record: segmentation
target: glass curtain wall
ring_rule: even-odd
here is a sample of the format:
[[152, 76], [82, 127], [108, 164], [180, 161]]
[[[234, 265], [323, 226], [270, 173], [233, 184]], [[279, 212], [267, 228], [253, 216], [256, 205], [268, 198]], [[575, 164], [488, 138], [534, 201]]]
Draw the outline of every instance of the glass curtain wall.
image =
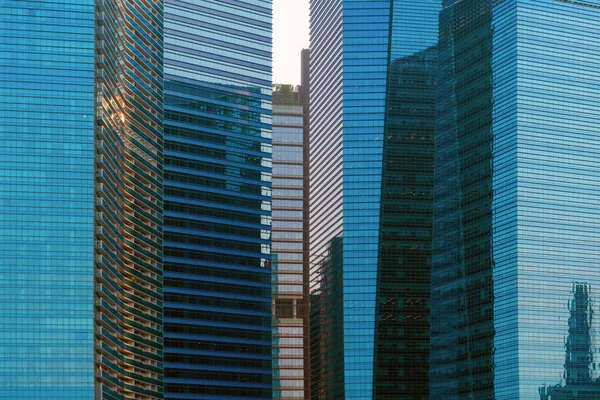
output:
[[598, 162], [600, 56], [600, 4], [597, 0], [579, 1], [447, 1], [441, 15], [438, 126], [436, 142], [436, 196], [433, 281], [432, 398], [559, 399], [575, 398], [590, 399], [600, 397], [597, 365], [598, 325], [594, 314], [600, 275], [598, 267]]
[[94, 68], [94, 33], [95, 13], [93, 0], [71, 0], [18, 2], [1, 0], [0, 8], [0, 136], [0, 302], [0, 399], [94, 399]]
[[164, 217], [165, 263], [165, 399], [209, 398], [213, 399], [242, 398], [271, 399], [271, 212], [271, 0], [216, 0], [194, 1], [166, 0], [165, 5], [165, 211]]
[[440, 1], [315, 1], [311, 2], [311, 36], [310, 219], [312, 396], [316, 398], [396, 398], [409, 395], [428, 399], [429, 308], [431, 255], [433, 160], [433, 134], [435, 126], [436, 57]]

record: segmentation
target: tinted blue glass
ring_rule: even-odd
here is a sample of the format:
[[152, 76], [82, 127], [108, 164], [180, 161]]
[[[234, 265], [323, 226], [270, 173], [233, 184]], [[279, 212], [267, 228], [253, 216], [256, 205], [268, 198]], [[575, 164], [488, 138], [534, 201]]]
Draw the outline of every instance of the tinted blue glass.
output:
[[[438, 61], [439, 73], [437, 126], [436, 131], [434, 232], [432, 269], [431, 382], [431, 398], [458, 398], [462, 396], [478, 398], [493, 398], [493, 295], [491, 245], [492, 172], [491, 163], [491, 112], [492, 98], [491, 75], [491, 2], [463, 1], [444, 8], [440, 14], [440, 27]], [[467, 24], [464, 19], [467, 14], [470, 18]]]
[[433, 398], [558, 399], [599, 399], [600, 385], [598, 373], [598, 323], [595, 316], [600, 274], [597, 267], [598, 251], [597, 213], [599, 112], [598, 93], [600, 58], [599, 38], [600, 1], [515, 0], [500, 2], [465, 1], [448, 3], [441, 15], [438, 126], [436, 142], [436, 194], [433, 289], [432, 368], [432, 394]]
[[271, 398], [271, 278], [270, 274], [271, 176], [271, 0], [221, 0], [189, 1], [167, 0], [165, 4], [165, 211], [164, 216], [165, 282], [165, 399], [191, 399]]
[[386, 115], [383, 154], [377, 290], [375, 370], [375, 398], [388, 399], [402, 398], [429, 399], [429, 365], [430, 295], [433, 191], [433, 164], [436, 115], [438, 13], [441, 5], [439, 1], [421, 2], [417, 3], [397, 0], [393, 2], [389, 67], [386, 100]]
[[435, 106], [437, 21], [441, 1], [375, 1], [341, 0], [337, 1], [312, 1], [311, 6], [311, 196], [311, 348], [313, 361], [312, 396], [316, 398], [397, 398], [410, 395], [419, 398], [428, 398], [429, 278], [431, 243], [433, 133], [435, 121]]
[[[375, 344], [375, 321], [379, 236], [380, 191], [381, 185], [387, 80], [388, 48], [390, 37], [390, 23], [391, 3], [387, 1], [377, 1], [369, 2], [345, 0], [343, 7], [343, 41], [355, 37], [372, 39], [376, 44], [360, 43], [344, 43], [343, 54], [343, 172], [343, 264], [344, 374], [346, 398], [368, 398], [372, 397]], [[355, 85], [371, 94], [367, 97], [350, 89]], [[383, 22], [373, 23], [362, 16], [368, 11], [368, 15]]]
[[[600, 135], [600, 29], [600, 1], [541, 1], [521, 0], [498, 6], [493, 9], [494, 45], [493, 67], [494, 97], [493, 157], [494, 219], [493, 229], [495, 344], [495, 386], [497, 399], [538, 399], [538, 386], [561, 385], [551, 395], [552, 399], [566, 398], [567, 394], [579, 398], [600, 398], [598, 331], [600, 325], [595, 316], [600, 292], [600, 270], [598, 266], [600, 243], [598, 190], [600, 183], [599, 150], [597, 145]], [[516, 67], [506, 68], [506, 59], [515, 63]]]
[[94, 0], [70, 0], [17, 2], [4, 0], [0, 2], [0, 145], [0, 303], [0, 399], [92, 399], [94, 395], [94, 266]]

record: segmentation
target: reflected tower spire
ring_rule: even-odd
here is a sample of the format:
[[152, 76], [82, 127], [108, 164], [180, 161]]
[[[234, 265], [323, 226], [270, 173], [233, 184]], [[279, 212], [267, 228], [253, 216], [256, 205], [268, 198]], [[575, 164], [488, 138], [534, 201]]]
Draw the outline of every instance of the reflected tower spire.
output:
[[572, 385], [587, 384], [591, 382], [591, 367], [593, 360], [591, 326], [592, 328], [593, 311], [591, 301], [589, 297], [589, 286], [585, 283], [575, 283], [573, 286], [573, 298], [569, 303], [570, 316], [569, 321], [569, 332], [566, 340], [565, 373], [566, 385]]

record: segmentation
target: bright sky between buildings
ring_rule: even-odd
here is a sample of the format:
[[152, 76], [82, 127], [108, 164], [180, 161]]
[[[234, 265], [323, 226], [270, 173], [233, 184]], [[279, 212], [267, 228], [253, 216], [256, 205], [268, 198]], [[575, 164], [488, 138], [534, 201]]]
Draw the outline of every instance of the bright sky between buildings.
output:
[[274, 25], [273, 30], [273, 83], [283, 83], [296, 85], [300, 83], [300, 53], [303, 48], [308, 48], [309, 44], [309, 0], [273, 0]]

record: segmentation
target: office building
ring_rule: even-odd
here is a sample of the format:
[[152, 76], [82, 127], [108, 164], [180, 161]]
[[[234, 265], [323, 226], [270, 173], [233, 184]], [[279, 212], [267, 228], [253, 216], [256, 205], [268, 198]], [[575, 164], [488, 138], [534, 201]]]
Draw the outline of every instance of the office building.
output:
[[600, 135], [600, 1], [527, 0], [495, 1], [445, 1], [440, 17], [438, 122], [436, 139], [435, 200], [432, 289], [431, 398], [479, 398], [503, 400], [528, 399], [598, 398], [598, 324], [593, 315], [600, 285], [600, 250], [598, 189], [600, 182], [598, 139]]
[[0, 67], [3, 73], [0, 82], [0, 233], [0, 399], [162, 399], [162, 85], [162, 3], [130, 0], [58, 0], [54, 1], [0, 1]]
[[273, 361], [274, 397], [279, 399], [304, 398], [304, 324], [306, 320], [304, 298], [304, 250], [305, 244], [303, 240], [304, 212], [304, 179], [303, 154], [305, 150], [303, 144], [303, 106], [299, 104], [279, 104], [274, 100], [273, 107], [273, 211], [272, 254], [273, 308]]
[[271, 340], [271, 99], [271, 0], [216, 0], [194, 1], [166, 0], [165, 5], [164, 73], [165, 77], [165, 145], [164, 277], [165, 399], [270, 399], [272, 395]]
[[[308, 157], [308, 141], [306, 125], [308, 103], [301, 104], [300, 96], [305, 90], [304, 86], [293, 92], [293, 85], [281, 85], [273, 92], [273, 177], [272, 185], [273, 230], [272, 235], [273, 327], [273, 399], [301, 399], [310, 398], [309, 392], [310, 364], [308, 354], [308, 283], [308, 242], [307, 238], [308, 208], [308, 166], [305, 161]], [[308, 53], [304, 52], [303, 56], [307, 59]]]
[[310, 255], [311, 277], [311, 396], [315, 399], [369, 399], [429, 399], [429, 326], [433, 184], [433, 160], [436, 107], [438, 17], [442, 1], [415, 2], [395, 1], [312, 0], [311, 4], [310, 127]]

